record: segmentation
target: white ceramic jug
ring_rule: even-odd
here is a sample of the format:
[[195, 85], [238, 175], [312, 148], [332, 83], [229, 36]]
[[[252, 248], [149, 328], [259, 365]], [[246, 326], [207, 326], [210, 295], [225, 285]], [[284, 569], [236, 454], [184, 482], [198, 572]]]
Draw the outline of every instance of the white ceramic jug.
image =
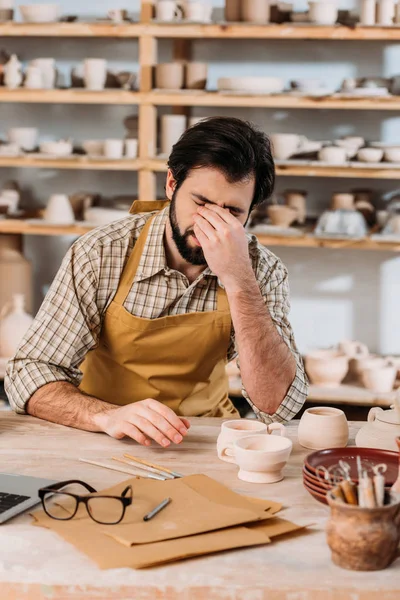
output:
[[18, 88], [21, 84], [23, 79], [21, 69], [21, 63], [18, 59], [16, 54], [12, 54], [8, 62], [4, 66], [4, 75], [5, 73], [4, 82], [6, 87], [10, 89]]
[[4, 306], [0, 316], [0, 356], [10, 358], [14, 355], [23, 337], [33, 322], [33, 318], [25, 312], [25, 299], [23, 294], [15, 294], [10, 302]]

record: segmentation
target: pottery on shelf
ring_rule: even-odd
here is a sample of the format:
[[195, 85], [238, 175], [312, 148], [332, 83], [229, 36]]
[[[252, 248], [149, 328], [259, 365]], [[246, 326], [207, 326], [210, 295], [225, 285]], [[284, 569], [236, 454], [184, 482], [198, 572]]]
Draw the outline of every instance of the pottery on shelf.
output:
[[44, 220], [50, 223], [68, 225], [72, 225], [75, 221], [75, 217], [68, 196], [64, 194], [52, 194], [44, 212]]
[[161, 153], [164, 154], [169, 155], [173, 146], [179, 139], [186, 129], [187, 123], [187, 119], [185, 115], [163, 115], [161, 118]]
[[9, 142], [17, 144], [22, 150], [27, 151], [31, 151], [36, 148], [37, 144], [38, 129], [30, 127], [19, 127], [17, 128], [12, 128], [8, 130], [7, 135]]
[[259, 421], [251, 419], [239, 419], [237, 420], [230, 420], [222, 423], [220, 432], [217, 441], [217, 454], [219, 459], [231, 463], [235, 463], [234, 452], [233, 446], [235, 441], [242, 437], [246, 437], [250, 435], [267, 434], [268, 432], [268, 426], [265, 424]]
[[23, 294], [14, 294], [11, 301], [4, 305], [0, 313], [0, 356], [8, 358], [13, 357], [23, 337], [33, 322], [33, 318], [25, 312], [25, 299]]
[[307, 373], [312, 383], [319, 386], [329, 388], [334, 388], [338, 387], [345, 377], [348, 371], [349, 363], [348, 357], [336, 350], [320, 350], [309, 353], [305, 357], [305, 365]]
[[384, 150], [384, 156], [385, 160], [389, 162], [400, 163], [400, 147], [395, 147], [391, 148], [388, 148]]
[[16, 190], [8, 189], [3, 189], [0, 193], [0, 214], [6, 214], [11, 215], [17, 211], [18, 206], [20, 198], [20, 193]]
[[90, 207], [84, 209], [84, 220], [89, 223], [96, 226], [99, 225], [106, 225], [113, 222], [121, 219], [129, 215], [128, 211], [120, 209], [115, 209], [98, 206]]
[[377, 4], [376, 23], [380, 25], [387, 26], [393, 25], [394, 20], [395, 16], [395, 12], [396, 0], [379, 0]]
[[183, 5], [183, 10], [184, 18], [189, 21], [203, 23], [207, 23], [211, 22], [212, 13], [213, 9], [213, 5], [209, 2], [204, 0], [192, 0], [189, 2], [185, 2]]
[[29, 67], [36, 67], [40, 69], [41, 75], [42, 85], [43, 89], [54, 89], [56, 85], [57, 75], [56, 63], [54, 58], [38, 58], [31, 61], [30, 60]]
[[1, 0], [0, 3], [0, 22], [4, 22], [11, 21], [13, 20], [14, 12], [14, 0]]
[[207, 63], [187, 62], [185, 70], [185, 89], [205, 89], [207, 83], [208, 65]]
[[332, 211], [325, 211], [318, 220], [315, 230], [315, 235], [319, 236], [322, 235], [345, 236], [360, 238], [365, 237], [368, 232], [367, 224], [362, 214], [355, 210], [336, 210]]
[[354, 205], [354, 194], [348, 193], [334, 193], [332, 197], [331, 204], [331, 210], [354, 210], [355, 206]]
[[384, 153], [383, 149], [368, 147], [362, 148], [357, 152], [357, 160], [368, 163], [378, 163], [382, 160]]
[[270, 22], [270, 3], [263, 0], [243, 0], [241, 6], [241, 20], [247, 22], [257, 23], [264, 24]]
[[104, 156], [109, 159], [113, 160], [117, 160], [122, 158], [124, 151], [124, 140], [120, 139], [106, 139], [104, 142]]
[[46, 141], [40, 142], [39, 147], [40, 152], [46, 154], [57, 156], [68, 156], [72, 154], [73, 146], [71, 141], [67, 140], [60, 140], [56, 141]]
[[42, 70], [38, 67], [33, 65], [28, 65], [24, 82], [24, 87], [28, 89], [41, 89], [44, 87], [43, 82]]
[[296, 221], [300, 224], [304, 224], [306, 219], [306, 204], [307, 192], [299, 190], [286, 190], [284, 193], [285, 204], [289, 207], [297, 211]]
[[348, 148], [336, 146], [325, 146], [319, 151], [318, 155], [318, 159], [323, 162], [330, 164], [335, 164], [340, 165], [345, 163], [348, 159], [352, 152]]
[[223, 77], [218, 79], [217, 86], [219, 92], [233, 92], [244, 95], [249, 94], [278, 94], [283, 92], [285, 85], [285, 83], [283, 79], [275, 77], [249, 76], [243, 76], [239, 77]]
[[94, 158], [99, 157], [104, 155], [104, 140], [84, 140], [82, 143], [82, 147], [85, 152], [89, 156]]
[[306, 448], [316, 450], [327, 448], [339, 448], [346, 447], [349, 436], [349, 429], [347, 420], [343, 411], [337, 408], [325, 407], [315, 407], [306, 409], [300, 420], [298, 431], [298, 438], [300, 445]]
[[31, 4], [29, 5], [20, 5], [19, 8], [21, 15], [23, 21], [33, 23], [44, 23], [55, 22], [59, 20], [60, 13], [58, 4]]
[[23, 79], [21, 67], [22, 67], [21, 63], [18, 59], [17, 55], [12, 54], [8, 62], [3, 66], [4, 76], [4, 82], [6, 87], [10, 89], [14, 89], [18, 88], [21, 84]]
[[293, 134], [286, 134], [278, 133], [276, 134], [271, 134], [270, 137], [272, 147], [273, 155], [276, 160], [286, 160], [301, 149], [308, 141], [306, 137], [301, 135]]
[[0, 285], [0, 312], [5, 304], [10, 302], [15, 294], [22, 294], [25, 298], [28, 311], [32, 310], [32, 292], [33, 288], [32, 273], [32, 264], [23, 255], [20, 235], [1, 234], [0, 237], [0, 281], [8, 283], [5, 285]]
[[224, 16], [226, 21], [231, 22], [239, 22], [241, 19], [241, 4], [242, 0], [225, 0]]
[[155, 18], [160, 21], [166, 22], [170, 22], [176, 20], [180, 20], [183, 15], [183, 10], [176, 0], [157, 0], [155, 4]]
[[279, 436], [273, 435], [252, 435], [237, 440], [234, 444], [234, 455], [236, 464], [239, 466], [238, 478], [244, 481], [252, 483], [274, 483], [280, 481], [284, 478], [283, 470], [290, 456], [293, 444], [291, 440], [283, 435]]
[[376, 21], [376, 0], [361, 0], [361, 6], [360, 21], [361, 25], [368, 26], [375, 25]]
[[129, 139], [125, 139], [124, 146], [125, 154], [126, 158], [135, 159], [137, 158], [138, 152], [138, 139], [130, 138]]
[[381, 361], [373, 359], [365, 362], [362, 367], [361, 374], [361, 380], [365, 388], [376, 393], [388, 393], [392, 391], [396, 378], [397, 372], [397, 368], [384, 359]]
[[327, 523], [327, 541], [331, 550], [333, 563], [342, 568], [359, 571], [376, 571], [386, 568], [393, 562], [397, 555], [400, 538], [400, 499], [394, 495], [390, 497], [390, 503], [382, 507], [372, 508], [366, 508], [337, 501], [328, 492], [327, 497], [331, 512], [330, 518]]
[[353, 379], [358, 379], [361, 373], [362, 363], [366, 360], [370, 358], [369, 350], [367, 346], [357, 341], [349, 340], [342, 340], [338, 345], [339, 351], [345, 354], [349, 359], [349, 376]]
[[314, 1], [309, 1], [309, 17], [311, 22], [321, 25], [334, 25], [338, 18], [338, 6], [336, 0], [316, 0]]
[[357, 447], [376, 448], [393, 451], [398, 451], [396, 440], [400, 433], [400, 398], [398, 394], [394, 406], [389, 410], [384, 410], [379, 407], [373, 407], [368, 414], [367, 422], [358, 432], [355, 439]]
[[83, 67], [83, 78], [85, 87], [89, 90], [96, 91], [100, 91], [104, 89], [106, 83], [107, 75], [107, 62], [105, 59], [97, 58], [88, 58], [84, 60]]
[[272, 225], [284, 228], [288, 227], [296, 220], [298, 216], [298, 212], [296, 209], [289, 206], [277, 205], [270, 205], [267, 209], [267, 213]]

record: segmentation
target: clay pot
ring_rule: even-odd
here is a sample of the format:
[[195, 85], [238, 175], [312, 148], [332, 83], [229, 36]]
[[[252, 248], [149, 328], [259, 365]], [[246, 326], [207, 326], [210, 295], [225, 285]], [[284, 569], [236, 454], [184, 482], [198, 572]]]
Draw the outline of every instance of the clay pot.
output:
[[267, 435], [256, 435], [245, 437], [236, 441], [234, 447], [235, 462], [239, 466], [238, 479], [252, 483], [274, 483], [282, 480], [284, 478], [282, 471], [288, 460], [293, 446], [292, 441], [288, 438], [284, 436], [284, 427], [280, 423], [275, 423], [271, 425], [281, 425], [281, 436]]
[[267, 209], [267, 213], [270, 220], [273, 225], [285, 228], [290, 226], [296, 219], [298, 215], [298, 211], [288, 206], [270, 205]]
[[207, 83], [208, 63], [200, 63], [190, 62], [186, 64], [185, 75], [185, 89], [205, 89]]
[[270, 20], [270, 5], [268, 1], [264, 0], [243, 0], [241, 10], [241, 20], [246, 22], [261, 23], [268, 23]]
[[311, 449], [318, 450], [326, 448], [337, 448], [346, 447], [349, 436], [349, 429], [346, 417], [343, 411], [337, 408], [325, 407], [308, 408], [303, 414], [301, 418], [298, 430], [298, 437], [300, 445], [306, 448]]
[[304, 224], [306, 217], [306, 204], [307, 192], [303, 191], [291, 190], [284, 191], [285, 205], [297, 211], [297, 217], [296, 219], [299, 224]]
[[224, 12], [225, 20], [229, 22], [239, 22], [241, 19], [241, 0], [225, 0], [225, 8]]
[[10, 302], [15, 294], [23, 294], [25, 298], [28, 312], [32, 309], [32, 268], [31, 264], [23, 255], [21, 249], [21, 236], [15, 235], [2, 234], [0, 237], [0, 281], [8, 283], [5, 285], [0, 285], [0, 312], [5, 304]]
[[372, 571], [384, 569], [390, 565], [397, 556], [397, 549], [400, 539], [400, 500], [393, 497], [390, 504], [377, 508], [362, 508], [358, 506], [342, 503], [332, 499], [328, 492], [327, 497], [331, 511], [331, 515], [327, 525], [327, 541], [332, 553], [332, 560], [337, 566], [347, 569], [361, 571]]
[[222, 423], [220, 433], [217, 440], [217, 453], [220, 460], [231, 463], [235, 463], [233, 447], [234, 442], [242, 437], [248, 437], [249, 435], [260, 434], [264, 434], [268, 433], [268, 426], [261, 422], [255, 420], [245, 419], [240, 419], [238, 420], [232, 420]]
[[332, 195], [331, 208], [333, 210], [354, 210], [354, 195], [349, 193], [336, 193]]
[[172, 63], [161, 63], [156, 65], [155, 70], [155, 80], [156, 88], [161, 89], [182, 89], [184, 82], [184, 66], [182, 63], [174, 62]]
[[307, 373], [312, 383], [321, 387], [334, 388], [338, 387], [347, 374], [349, 361], [347, 356], [335, 350], [319, 350], [311, 353], [305, 356], [305, 365]]

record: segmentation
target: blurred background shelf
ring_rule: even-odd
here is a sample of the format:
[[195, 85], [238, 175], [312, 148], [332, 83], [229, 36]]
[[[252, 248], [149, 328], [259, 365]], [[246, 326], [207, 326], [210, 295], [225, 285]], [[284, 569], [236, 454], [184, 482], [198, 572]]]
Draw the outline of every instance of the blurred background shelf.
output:
[[0, 168], [39, 168], [81, 170], [127, 171], [137, 171], [140, 167], [142, 163], [137, 159], [129, 159], [113, 160], [90, 158], [86, 156], [78, 156], [59, 158], [39, 158], [27, 156], [18, 157], [0, 157]]
[[139, 103], [140, 99], [140, 95], [138, 92], [115, 89], [108, 89], [100, 91], [89, 91], [85, 89], [53, 89], [49, 90], [17, 88], [18, 89], [8, 89], [2, 86], [0, 89], [0, 103], [7, 103], [66, 104], [97, 104], [134, 105]]
[[61, 22], [44, 24], [7, 22], [0, 24], [0, 37], [59, 37], [102, 38], [137, 38], [144, 30], [143, 25], [136, 23], [132, 23], [114, 24], [110, 22], [79, 22], [67, 23]]

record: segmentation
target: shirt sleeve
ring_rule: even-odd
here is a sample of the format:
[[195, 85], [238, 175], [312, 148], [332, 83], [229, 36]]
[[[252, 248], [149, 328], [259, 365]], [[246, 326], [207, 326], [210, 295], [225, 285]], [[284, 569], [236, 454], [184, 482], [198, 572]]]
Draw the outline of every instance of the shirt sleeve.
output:
[[97, 344], [101, 327], [101, 309], [96, 302], [98, 284], [99, 262], [98, 250], [81, 238], [71, 246], [33, 323], [21, 342], [13, 359], [8, 363], [5, 380], [5, 389], [12, 407], [17, 413], [25, 413], [26, 404], [30, 398], [40, 387], [52, 382], [65, 381], [78, 386], [83, 376], [79, 367], [87, 352]]
[[[279, 422], [285, 422], [293, 419], [303, 406], [308, 394], [308, 382], [301, 356], [297, 349], [292, 329], [288, 317], [290, 310], [288, 275], [286, 269], [281, 262], [277, 261], [274, 266], [259, 283], [260, 289], [265, 303], [268, 308], [273, 321], [279, 333], [291, 351], [296, 361], [296, 373], [293, 381], [286, 395], [275, 414], [270, 415], [259, 410], [252, 402], [243, 385], [242, 394], [254, 411], [258, 419], [266, 423]], [[240, 362], [238, 358], [237, 364], [240, 371]]]

